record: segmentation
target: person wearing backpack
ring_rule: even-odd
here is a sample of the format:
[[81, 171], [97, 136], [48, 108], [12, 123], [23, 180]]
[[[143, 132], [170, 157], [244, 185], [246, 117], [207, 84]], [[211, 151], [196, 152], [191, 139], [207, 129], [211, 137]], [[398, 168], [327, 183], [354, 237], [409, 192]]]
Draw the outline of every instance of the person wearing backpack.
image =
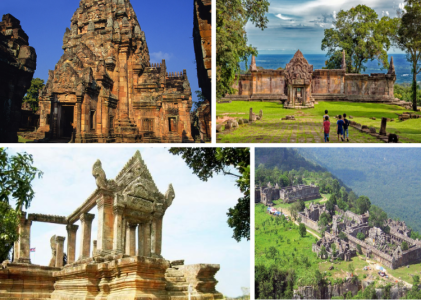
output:
[[342, 119], [342, 115], [338, 115], [337, 127], [338, 140], [338, 142], [340, 137], [342, 141], [344, 141], [343, 134], [344, 134], [343, 131], [344, 121]]
[[344, 123], [343, 128], [344, 126], [343, 135], [344, 139], [346, 139], [348, 143], [349, 141], [349, 133], [348, 129], [350, 124], [350, 122], [346, 117], [346, 113], [343, 114], [344, 119]]

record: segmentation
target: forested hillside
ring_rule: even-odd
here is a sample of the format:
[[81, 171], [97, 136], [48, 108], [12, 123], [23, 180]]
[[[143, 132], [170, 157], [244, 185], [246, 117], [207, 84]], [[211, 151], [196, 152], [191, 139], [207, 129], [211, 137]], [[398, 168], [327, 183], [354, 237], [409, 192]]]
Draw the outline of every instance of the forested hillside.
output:
[[255, 182], [256, 186], [261, 184], [266, 185], [269, 181], [273, 184], [278, 183], [280, 187], [304, 183], [310, 184], [301, 180], [305, 171], [307, 171], [305, 177], [309, 177], [307, 173], [311, 172], [318, 173], [322, 178], [326, 179], [331, 177], [339, 182], [339, 186], [344, 186], [348, 192], [351, 189], [339, 178], [331, 174], [327, 169], [322, 167], [317, 163], [310, 160], [306, 160], [296, 149], [288, 148], [255, 148], [255, 168], [256, 166]]
[[339, 178], [357, 194], [368, 196], [372, 203], [384, 209], [390, 217], [404, 220], [407, 224], [417, 231], [421, 231], [421, 176], [420, 172], [421, 168], [421, 149], [415, 148], [296, 148], [299, 153], [308, 160], [325, 168], [334, 175]]
[[294, 149], [288, 148], [255, 148], [255, 162], [256, 168], [261, 164], [265, 165], [266, 168], [272, 168], [277, 167], [281, 171], [299, 170], [301, 167], [308, 171], [315, 171], [317, 172], [322, 171], [326, 171], [326, 169], [314, 163], [303, 158], [301, 154]]

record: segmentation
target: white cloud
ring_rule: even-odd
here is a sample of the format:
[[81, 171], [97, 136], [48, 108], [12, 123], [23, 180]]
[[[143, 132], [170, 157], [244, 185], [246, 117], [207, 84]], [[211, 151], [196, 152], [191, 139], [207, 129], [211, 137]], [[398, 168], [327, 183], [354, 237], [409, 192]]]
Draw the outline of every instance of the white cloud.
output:
[[151, 62], [155, 63], [159, 62], [160, 63], [164, 58], [167, 62], [168, 61], [175, 56], [171, 53], [165, 53], [161, 51], [157, 52], [150, 53]]
[[291, 18], [284, 17], [280, 14], [277, 14], [276, 17], [282, 20], [291, 20]]

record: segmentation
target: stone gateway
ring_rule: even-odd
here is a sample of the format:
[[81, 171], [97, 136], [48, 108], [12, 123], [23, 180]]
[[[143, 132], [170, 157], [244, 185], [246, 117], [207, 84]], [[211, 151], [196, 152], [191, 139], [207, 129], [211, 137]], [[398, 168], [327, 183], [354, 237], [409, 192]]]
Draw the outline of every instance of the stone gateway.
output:
[[40, 137], [47, 133], [51, 139], [64, 138], [76, 143], [109, 142], [152, 142], [156, 143], [183, 142], [192, 142], [190, 112], [192, 105], [191, 89], [185, 70], [178, 72], [168, 72], [165, 60], [160, 63], [151, 63], [145, 34], [141, 29], [135, 13], [129, 0], [81, 0], [80, 5], [72, 17], [70, 28], [66, 29], [63, 39], [64, 54], [56, 65], [55, 70], [49, 72], [49, 78], [40, 96], [40, 127], [38, 131]]
[[[163, 218], [168, 208], [172, 205], [176, 195], [171, 183], [164, 195], [158, 190], [138, 150], [114, 180], [108, 180], [99, 160], [94, 164], [92, 172], [97, 188], [69, 217], [22, 213], [19, 228], [20, 239], [14, 245], [14, 262], [5, 261], [0, 272], [0, 298], [15, 299], [58, 299], [62, 300], [103, 299], [162, 299], [166, 300], [179, 299], [188, 299], [188, 290], [190, 285], [192, 299], [201, 300], [223, 299], [222, 295], [214, 289], [218, 281], [213, 277], [221, 266], [213, 264], [184, 265], [184, 260], [168, 261], [161, 256], [162, 244]], [[31, 264], [30, 255], [30, 239], [32, 222], [43, 222], [60, 224], [67, 227], [67, 237], [53, 236], [50, 240], [52, 255], [49, 267]], [[98, 232], [96, 241], [91, 241], [91, 230], [95, 215], [88, 212], [97, 207]], [[79, 228], [80, 256], [75, 258], [76, 235]], [[63, 266], [64, 240], [67, 239], [67, 264]], [[81, 223], [80, 227], [74, 224], [78, 221]]]

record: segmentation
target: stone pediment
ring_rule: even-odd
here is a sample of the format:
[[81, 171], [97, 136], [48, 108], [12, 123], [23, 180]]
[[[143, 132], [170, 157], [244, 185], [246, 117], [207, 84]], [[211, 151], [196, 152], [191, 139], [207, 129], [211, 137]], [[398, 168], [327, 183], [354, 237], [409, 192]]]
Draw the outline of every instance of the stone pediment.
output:
[[290, 62], [286, 66], [285, 71], [287, 84], [306, 85], [310, 85], [313, 71], [313, 65], [310, 65], [303, 55], [299, 49], [293, 57]]

